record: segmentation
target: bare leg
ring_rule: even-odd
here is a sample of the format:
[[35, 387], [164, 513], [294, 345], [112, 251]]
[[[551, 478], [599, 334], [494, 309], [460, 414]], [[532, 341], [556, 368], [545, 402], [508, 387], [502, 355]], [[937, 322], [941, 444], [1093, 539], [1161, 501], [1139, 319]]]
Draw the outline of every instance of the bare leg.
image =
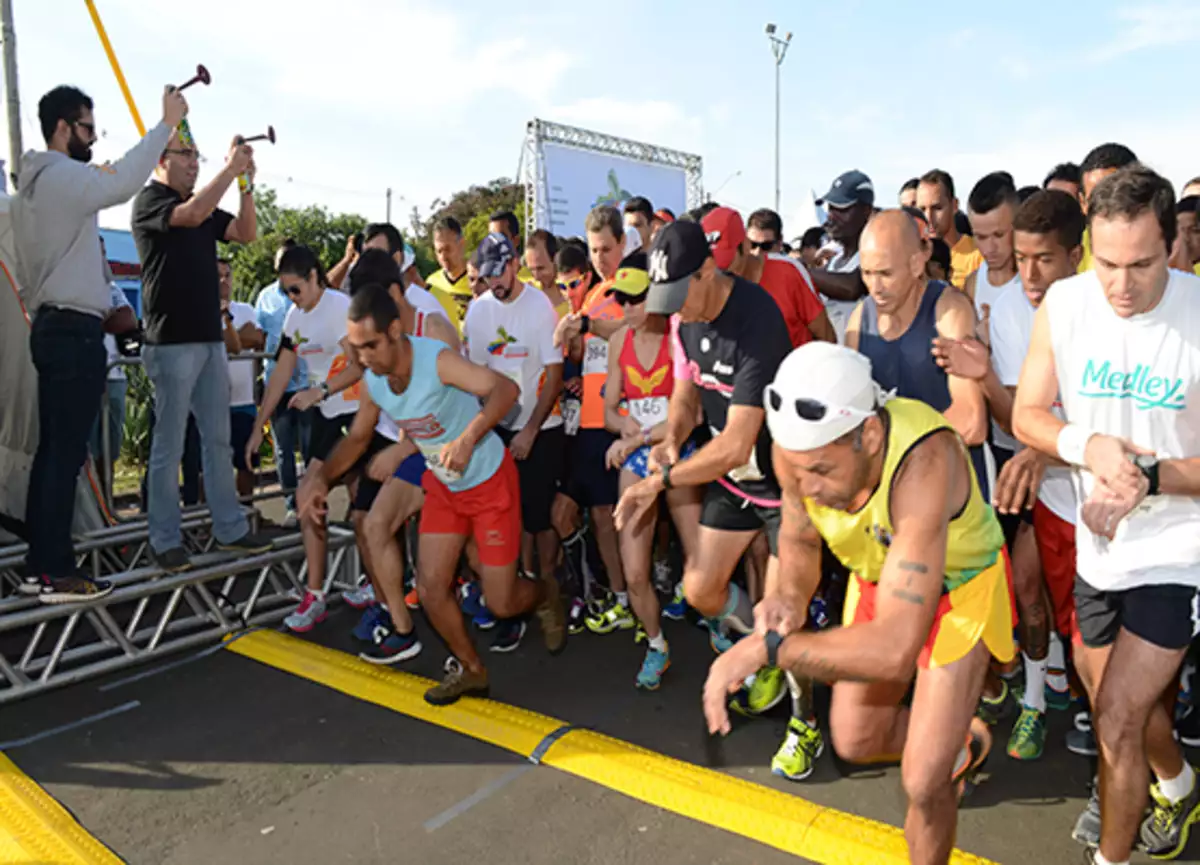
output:
[[626, 583], [622, 567], [619, 542], [613, 518], [613, 506], [593, 507], [591, 511], [593, 528], [598, 549], [604, 566], [609, 578], [611, 590], [615, 592], [626, 591]]
[[[620, 532], [619, 538], [621, 557], [632, 608], [650, 638], [654, 639], [661, 633], [660, 616], [660, 606], [651, 581], [651, 558], [658, 513], [658, 506], [656, 501], [637, 523], [626, 525]], [[622, 469], [619, 482], [621, 493], [641, 480], [636, 474]]]
[[455, 572], [466, 538], [460, 535], [422, 534], [419, 550], [418, 590], [422, 606], [434, 628], [464, 668], [474, 673], [482, 671], [484, 666], [469, 637], [453, 589]]
[[754, 539], [757, 531], [725, 531], [699, 526], [697, 532], [696, 556], [693, 562], [684, 570], [684, 586], [687, 602], [702, 615], [708, 618], [718, 617], [724, 610], [729, 598], [729, 582], [738, 561]]
[[424, 496], [420, 489], [398, 478], [391, 478], [384, 484], [364, 522], [364, 533], [374, 567], [369, 573], [373, 575], [379, 595], [386, 604], [395, 628], [399, 633], [409, 633], [414, 625], [404, 602], [404, 563], [396, 531], [392, 526], [401, 525], [420, 509]]
[[[908, 688], [908, 683], [883, 682], [861, 683], [839, 681], [833, 685], [829, 720], [832, 743], [839, 756], [845, 761], [856, 764], [866, 764], [897, 761], [903, 753], [909, 726], [909, 709], [899, 704]], [[957, 741], [960, 746], [964, 736]]]
[[[327, 527], [325, 518], [303, 520], [301, 527], [302, 538], [308, 570], [307, 587], [311, 592], [324, 592], [327, 567]], [[315, 459], [310, 462], [310, 466], [319, 469], [323, 463]]]
[[752, 601], [756, 602], [762, 599], [767, 581], [766, 571], [770, 551], [765, 531], [760, 531], [755, 537], [745, 555], [745, 563], [747, 579], [747, 587]]
[[489, 608], [496, 617], [501, 619], [514, 618], [534, 610], [543, 598], [543, 588], [540, 582], [518, 576], [517, 560], [504, 566], [483, 565], [480, 574], [481, 583]]
[[1023, 522], [1017, 531], [1011, 553], [1014, 595], [1020, 616], [1019, 631], [1022, 652], [1032, 660], [1039, 661], [1046, 659], [1049, 649], [1049, 635], [1053, 622], [1041, 568], [1033, 527]]
[[556, 580], [556, 570], [561, 550], [559, 539], [556, 531], [552, 528], [545, 531], [539, 532], [534, 537], [537, 552], [538, 564], [538, 572], [542, 581], [551, 581]]
[[982, 687], [983, 675], [991, 658], [986, 645], [981, 641], [964, 657], [945, 667], [919, 671], [908, 724], [909, 732], [902, 759], [902, 781], [908, 800], [905, 830], [911, 861], [917, 865], [946, 865], [954, 846], [957, 812], [957, 798], [952, 779], [955, 764], [964, 744]]

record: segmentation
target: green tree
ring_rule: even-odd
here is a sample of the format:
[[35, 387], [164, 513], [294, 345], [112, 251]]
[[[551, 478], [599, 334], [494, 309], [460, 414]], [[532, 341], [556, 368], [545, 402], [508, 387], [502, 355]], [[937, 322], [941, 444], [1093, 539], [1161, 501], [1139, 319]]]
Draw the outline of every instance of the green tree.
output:
[[299, 210], [279, 206], [275, 190], [262, 186], [255, 191], [258, 220], [258, 240], [246, 245], [224, 245], [223, 251], [232, 263], [236, 299], [253, 302], [262, 288], [275, 280], [274, 257], [280, 241], [289, 237], [313, 249], [325, 267], [330, 267], [342, 258], [348, 238], [365, 228], [366, 219], [356, 214], [331, 214], [327, 209], [314, 205]]
[[469, 257], [487, 234], [487, 224], [491, 213], [501, 210], [511, 210], [524, 226], [524, 187], [506, 178], [498, 178], [486, 184], [474, 185], [451, 196], [449, 200], [437, 199], [431, 204], [429, 217], [422, 221], [415, 207], [410, 220], [410, 235], [420, 263], [422, 247], [428, 250], [429, 259], [433, 260], [432, 247], [432, 234], [434, 223], [446, 216], [454, 216], [463, 227], [465, 246]]

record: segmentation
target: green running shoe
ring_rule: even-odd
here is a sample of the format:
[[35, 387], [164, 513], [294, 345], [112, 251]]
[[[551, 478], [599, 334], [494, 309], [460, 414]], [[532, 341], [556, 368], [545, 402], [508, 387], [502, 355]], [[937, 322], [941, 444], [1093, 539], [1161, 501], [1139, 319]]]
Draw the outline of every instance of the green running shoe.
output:
[[1179, 802], [1171, 803], [1163, 796], [1157, 782], [1151, 785], [1152, 811], [1140, 827], [1140, 842], [1145, 851], [1154, 859], [1167, 860], [1179, 857], [1187, 845], [1191, 826], [1200, 819], [1200, 785], [1194, 782], [1191, 792]]
[[771, 767], [772, 773], [792, 781], [800, 781], [812, 774], [816, 761], [823, 752], [823, 738], [820, 729], [794, 717], [789, 720], [787, 733], [784, 741], [772, 760]]
[[989, 698], [985, 695], [981, 695], [975, 716], [983, 721], [989, 726], [993, 726], [1011, 714], [1010, 696], [1011, 692], [1007, 682], [1001, 679], [1001, 693], [994, 699]]
[[787, 688], [784, 674], [780, 669], [773, 667], [764, 667], [730, 700], [730, 708], [737, 713], [748, 717], [759, 716], [771, 710], [783, 700], [787, 693]]
[[629, 610], [618, 602], [614, 597], [611, 602], [587, 617], [585, 621], [586, 627], [594, 633], [603, 635], [619, 630], [627, 630], [634, 629], [636, 624], [634, 617]]
[[1043, 753], [1046, 736], [1046, 724], [1044, 712], [1024, 706], [1015, 724], [1007, 746], [1007, 754], [1014, 759], [1022, 761], [1031, 761], [1039, 759]]

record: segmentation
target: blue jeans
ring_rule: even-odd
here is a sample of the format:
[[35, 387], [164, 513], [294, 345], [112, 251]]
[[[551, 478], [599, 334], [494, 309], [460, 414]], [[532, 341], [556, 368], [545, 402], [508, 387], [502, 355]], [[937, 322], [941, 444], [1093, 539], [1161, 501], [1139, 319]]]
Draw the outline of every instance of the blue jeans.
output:
[[78, 476], [87, 456], [88, 440], [100, 406], [106, 375], [106, 359], [101, 318], [45, 305], [35, 314], [30, 335], [31, 356], [37, 372], [39, 437], [28, 485], [25, 519], [29, 547], [27, 563], [30, 574], [64, 578], [75, 572], [72, 533]]
[[[280, 486], [285, 489], [295, 489], [297, 485], [295, 454], [298, 446], [301, 452], [303, 464], [307, 465], [310, 457], [311, 410], [301, 411], [287, 407], [294, 392], [288, 392], [282, 398], [271, 419], [271, 427]], [[289, 494], [285, 500], [289, 510], [296, 510], [295, 494]]]
[[219, 543], [232, 543], [245, 535], [249, 528], [238, 499], [233, 471], [229, 413], [230, 389], [225, 346], [222, 342], [143, 346], [142, 355], [146, 373], [154, 385], [156, 425], [151, 448], [148, 479], [148, 509], [149, 539], [153, 549], [160, 554], [181, 545], [181, 512], [178, 482], [189, 412], [194, 415], [200, 434], [205, 491], [212, 516], [214, 535]]

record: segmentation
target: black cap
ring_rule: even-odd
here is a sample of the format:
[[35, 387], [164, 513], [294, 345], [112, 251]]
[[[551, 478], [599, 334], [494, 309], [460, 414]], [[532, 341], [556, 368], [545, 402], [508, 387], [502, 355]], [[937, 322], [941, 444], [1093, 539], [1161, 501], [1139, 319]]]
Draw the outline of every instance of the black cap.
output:
[[648, 270], [651, 282], [646, 304], [646, 312], [653, 314], [675, 314], [685, 303], [690, 279], [712, 254], [704, 229], [698, 222], [686, 221], [676, 221], [661, 228], [652, 243], [648, 258]]

